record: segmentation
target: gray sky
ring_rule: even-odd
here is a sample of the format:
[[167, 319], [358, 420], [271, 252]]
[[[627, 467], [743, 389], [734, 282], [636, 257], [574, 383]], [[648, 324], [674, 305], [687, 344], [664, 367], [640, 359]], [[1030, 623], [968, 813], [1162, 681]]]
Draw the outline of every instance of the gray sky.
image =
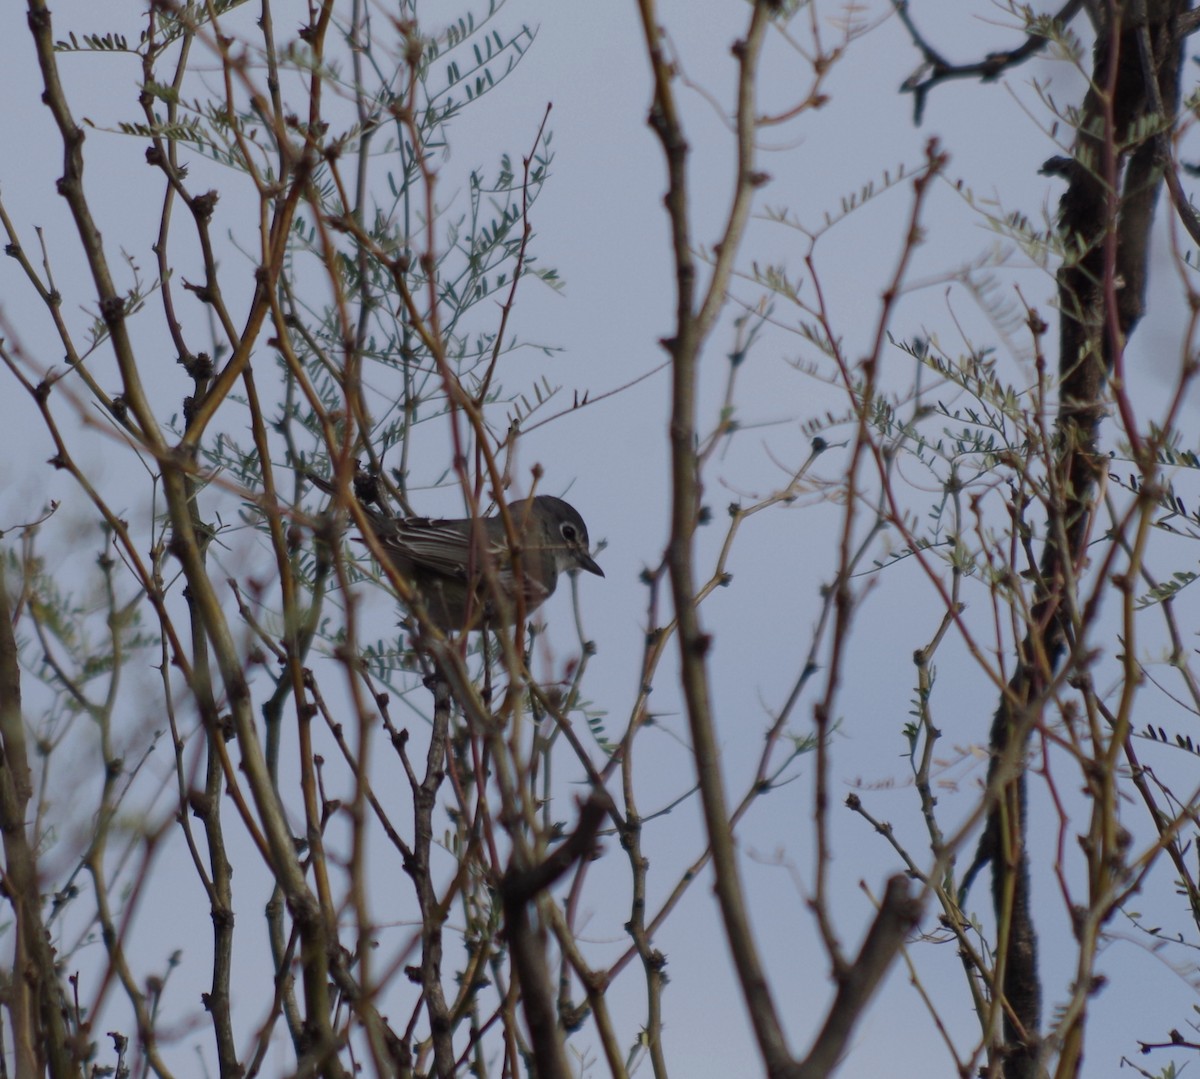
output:
[[[530, 279], [519, 296], [513, 328], [518, 338], [562, 349], [550, 362], [532, 347], [506, 363], [505, 384], [515, 390], [541, 377], [597, 397], [661, 364], [673, 303], [661, 152], [645, 123], [650, 85], [632, 3], [509, 0], [496, 25], [537, 27], [537, 37], [517, 71], [459, 123], [440, 175], [443, 196], [460, 191], [471, 168], [489, 169], [501, 150], [518, 157], [532, 145], [545, 105], [552, 102], [553, 175], [532, 214], [540, 261], [557, 267], [566, 285], [557, 294]], [[863, 9], [878, 26], [851, 46], [825, 86], [829, 104], [764, 134], [761, 167], [772, 176], [756, 207], [783, 208], [811, 228], [866, 186], [920, 166], [925, 142], [936, 135], [951, 155], [947, 178], [934, 191], [910, 282], [930, 282], [906, 295], [892, 327], [898, 337], [934, 336], [950, 354], [994, 344], [1010, 378], [1027, 373], [961, 286], [947, 285], [944, 275], [1006, 245], [977, 207], [994, 198], [998, 215], [1017, 209], [1041, 227], [1062, 188], [1036, 171], [1056, 148], [1035, 81], [1061, 104], [1077, 102], [1082, 79], [1064, 61], [1035, 60], [990, 87], [955, 82], [932, 93], [921, 129], [899, 87], [919, 58], [882, 0]], [[528, 436], [520, 461], [544, 464], [544, 491], [565, 492], [586, 518], [608, 578], [580, 582], [587, 629], [599, 647], [587, 684], [613, 735], [622, 730], [636, 693], [645, 624], [641, 569], [659, 560], [667, 535], [667, 377], [665, 373]], [[804, 662], [823, 585], [834, 573], [838, 508], [809, 495], [748, 522], [729, 565], [735, 582], [704, 607], [715, 636], [714, 687], [727, 788], [736, 799], [751, 780], [765, 729]], [[923, 850], [916, 796], [908, 786], [903, 736], [914, 679], [911, 652], [932, 636], [941, 612], [911, 561], [882, 575], [858, 614], [834, 755], [835, 802], [857, 789], [875, 816], [892, 821], [914, 850]], [[801, 763], [795, 781], [759, 802], [741, 831], [745, 875], [763, 949], [797, 1050], [810, 1040], [832, 990], [796, 877], [806, 881], [811, 868], [811, 766]], [[801, 422], [844, 407], [841, 394], [791, 366], [818, 356], [794, 331], [798, 316], [782, 304], [740, 373], [737, 409], [744, 429], [709, 470], [706, 497], [718, 518], [701, 545], [701, 578], [716, 552], [726, 504], [780, 487], [809, 450]], [[674, 1073], [694, 1079], [744, 1075], [755, 1056], [706, 879], [698, 882], [655, 942], [670, 959], [666, 1043]], [[661, 9], [692, 91], [678, 87], [692, 143], [692, 208], [700, 244], [717, 238], [732, 182], [732, 138], [720, 112], [730, 102], [735, 68], [729, 50], [748, 8], [720, 0], [676, 0]], [[0, 11], [10, 101], [0, 119], [4, 145], [22, 149], [0, 166], [0, 190], [29, 247], [40, 224], [53, 251], [73, 252], [72, 229], [53, 187], [62, 159], [41, 104], [24, 15], [12, 4]], [[912, 186], [905, 182], [879, 195], [824, 236], [815, 251], [828, 301], [853, 357], [867, 350], [904, 237]], [[1117, 942], [1101, 961], [1115, 985], [1094, 1000], [1088, 1059], [1110, 1065], [1146, 1037], [1186, 1020], [1190, 986], [1137, 943]], [[842, 1075], [950, 1076], [953, 1065], [901, 965], [858, 1032]], [[148, 274], [160, 179], [118, 135], [93, 132], [87, 142], [87, 183], [110, 244], [140, 244], [133, 253]], [[965, 809], [982, 773], [993, 694], [963, 651], [952, 646], [940, 656], [939, 717]], [[834, 878], [844, 942], [852, 952], [872, 909], [858, 882], [876, 894], [899, 863], [880, 837], [844, 810], [836, 813]], [[641, 736], [640, 808], [647, 814], [674, 801], [692, 783], [685, 724], [669, 681], [676, 662], [668, 658], [653, 703], [662, 727]], [[952, 58], [965, 60], [1018, 41], [1012, 18], [994, 4], [933, 0], [914, 6], [914, 16]], [[69, 497], [66, 479], [40, 466], [51, 450], [26, 401], [0, 394], [6, 482], [26, 500]], [[101, 125], [135, 110], [135, 62], [79, 55], [62, 61], [75, 108]], [[952, 944], [916, 946], [910, 956], [959, 1048], [970, 1043], [975, 1025]], [[648, 828], [652, 896], [661, 897], [701, 849], [698, 806], [690, 799]], [[595, 864], [587, 938], [599, 957], [623, 950], [628, 870], [609, 838], [610, 857]], [[1140, 332], [1134, 348], [1148, 408], [1161, 399], [1179, 352], [1179, 316], [1164, 303]], [[1047, 1013], [1068, 994], [1073, 953], [1060, 898], [1047, 881], [1039, 896]], [[0, 314], [29, 351], [57, 352], [13, 261], [0, 262]], [[809, 80], [795, 53], [775, 40], [762, 78], [764, 111], [789, 108]], [[804, 239], [776, 224], [754, 223], [739, 264], [783, 262], [801, 274]], [[1017, 254], [995, 276], [1052, 318], [1053, 276]], [[704, 391], [708, 422], [715, 421], [734, 332], [727, 318], [705, 353]], [[632, 1042], [644, 1007], [637, 974], [629, 970], [610, 995], [624, 1037]], [[107, 30], [114, 15], [77, 0], [55, 6], [59, 29]], [[162, 921], [164, 953], [177, 941], [180, 911], [173, 905], [143, 908], [143, 922]], [[53, 265], [65, 296], [80, 295], [85, 267], [70, 253]], [[567, 600], [557, 595], [548, 610], [561, 660], [571, 641]], [[884, 357], [893, 386], [911, 382], [913, 361], [894, 349]], [[167, 349], [161, 378], [173, 403], [186, 390]], [[909, 471], [915, 509], [932, 503], [931, 479]], [[218, 219], [235, 221], [240, 196], [223, 188]], [[836, 39], [837, 8], [820, 6], [827, 43]], [[793, 726], [807, 731], [812, 700], [805, 698]], [[761, 290], [743, 281], [734, 293], [752, 304]], [[986, 909], [986, 882], [978, 883], [972, 905]], [[455, 512], [431, 493], [429, 512]], [[1157, 255], [1168, 290], [1167, 245]], [[1047, 806], [1045, 843], [1057, 839]], [[427, 5], [431, 21], [454, 5]], [[986, 591], [977, 584], [970, 597], [985, 608]], [[976, 206], [953, 187], [960, 178]]]

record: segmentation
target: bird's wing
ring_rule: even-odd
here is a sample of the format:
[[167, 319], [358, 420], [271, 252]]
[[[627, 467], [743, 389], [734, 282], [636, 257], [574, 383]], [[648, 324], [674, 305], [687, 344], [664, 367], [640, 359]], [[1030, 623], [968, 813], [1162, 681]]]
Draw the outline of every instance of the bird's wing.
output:
[[[469, 574], [477, 577], [481, 571], [481, 553], [477, 545], [473, 558], [471, 546], [480, 542], [461, 521], [444, 521], [433, 519], [410, 518], [388, 522], [388, 527], [379, 530], [380, 538], [386, 548], [398, 556], [429, 572], [464, 581]], [[511, 576], [507, 543], [492, 543], [491, 554], [501, 580]]]
[[385, 548], [428, 572], [455, 579], [466, 579], [470, 553], [469, 538], [460, 528], [443, 526], [441, 521], [412, 518], [392, 523], [392, 527], [379, 533]]
[[[419, 518], [393, 519], [376, 518], [376, 532], [384, 548], [400, 561], [405, 561], [427, 573], [465, 582], [469, 576], [478, 580], [482, 573], [481, 552], [477, 546], [472, 558], [471, 545], [481, 541], [463, 521]], [[502, 591], [511, 591], [517, 581], [507, 541], [501, 537], [492, 539], [490, 550], [497, 582]], [[527, 599], [532, 602], [540, 602], [550, 591], [533, 580], [526, 563], [521, 574]]]

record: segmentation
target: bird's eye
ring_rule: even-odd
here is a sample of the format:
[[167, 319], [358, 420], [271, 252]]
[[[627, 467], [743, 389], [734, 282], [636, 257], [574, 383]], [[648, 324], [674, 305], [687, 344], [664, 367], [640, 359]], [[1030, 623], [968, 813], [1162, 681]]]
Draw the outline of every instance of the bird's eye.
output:
[[569, 543], [574, 543], [578, 540], [577, 531], [573, 525], [569, 523], [563, 523], [561, 527], [561, 533], [564, 539]]

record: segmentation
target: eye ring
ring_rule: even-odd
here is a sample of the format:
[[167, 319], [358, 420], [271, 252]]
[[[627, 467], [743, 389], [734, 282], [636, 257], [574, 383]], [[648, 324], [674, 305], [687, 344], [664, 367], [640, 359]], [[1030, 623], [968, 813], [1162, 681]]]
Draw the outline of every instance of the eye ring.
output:
[[573, 525], [568, 522], [564, 522], [561, 526], [561, 534], [568, 543], [575, 543], [578, 538], [577, 531]]

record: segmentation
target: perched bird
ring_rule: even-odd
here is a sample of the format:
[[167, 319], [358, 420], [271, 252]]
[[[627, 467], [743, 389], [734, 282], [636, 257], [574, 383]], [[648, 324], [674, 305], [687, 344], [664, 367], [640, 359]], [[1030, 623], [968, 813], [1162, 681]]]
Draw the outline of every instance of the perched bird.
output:
[[[513, 547], [501, 515], [475, 519], [393, 518], [370, 512], [374, 533], [395, 570], [410, 581], [434, 624], [444, 630], [482, 628], [484, 624], [507, 625], [520, 613], [527, 615], [538, 609], [555, 590], [560, 572], [582, 569], [603, 577], [603, 571], [590, 555], [587, 528], [578, 511], [558, 497], [542, 495], [510, 502], [507, 507], [517, 539]], [[500, 602], [487, 590], [488, 575], [493, 573]]]

